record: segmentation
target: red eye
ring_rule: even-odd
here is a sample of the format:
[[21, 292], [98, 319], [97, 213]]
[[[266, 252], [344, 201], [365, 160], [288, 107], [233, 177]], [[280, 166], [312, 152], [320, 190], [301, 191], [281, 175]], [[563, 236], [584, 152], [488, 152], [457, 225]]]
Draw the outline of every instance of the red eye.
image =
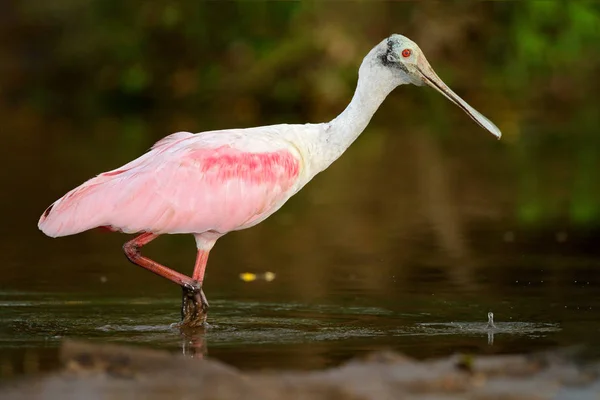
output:
[[406, 58], [411, 56], [411, 50], [409, 49], [404, 49], [401, 54], [402, 54], [402, 56]]

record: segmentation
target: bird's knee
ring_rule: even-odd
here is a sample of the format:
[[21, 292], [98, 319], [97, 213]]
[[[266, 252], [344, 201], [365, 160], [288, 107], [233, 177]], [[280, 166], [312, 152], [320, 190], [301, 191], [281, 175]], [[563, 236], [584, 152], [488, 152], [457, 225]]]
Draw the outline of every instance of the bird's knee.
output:
[[123, 250], [126, 256], [130, 261], [135, 262], [135, 261], [139, 256], [140, 255], [138, 247], [130, 242], [128, 242], [123, 245]]

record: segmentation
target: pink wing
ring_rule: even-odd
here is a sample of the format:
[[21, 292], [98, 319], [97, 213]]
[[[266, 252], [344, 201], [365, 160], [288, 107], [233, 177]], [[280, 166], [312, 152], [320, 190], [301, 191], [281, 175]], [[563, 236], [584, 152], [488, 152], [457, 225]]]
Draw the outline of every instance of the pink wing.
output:
[[229, 135], [224, 130], [221, 139], [206, 142], [198, 135], [182, 132], [171, 135], [156, 143], [149, 152], [118, 169], [101, 174], [69, 192], [46, 210], [40, 219], [38, 226], [46, 234], [53, 237], [73, 234], [104, 225], [128, 233], [144, 231], [158, 233], [198, 233], [213, 230], [223, 233], [245, 227], [276, 210], [289, 196], [288, 191], [294, 187], [301, 168], [299, 158], [282, 145], [263, 146], [271, 149], [251, 152], [235, 148], [236, 139], [249, 139], [236, 131]]

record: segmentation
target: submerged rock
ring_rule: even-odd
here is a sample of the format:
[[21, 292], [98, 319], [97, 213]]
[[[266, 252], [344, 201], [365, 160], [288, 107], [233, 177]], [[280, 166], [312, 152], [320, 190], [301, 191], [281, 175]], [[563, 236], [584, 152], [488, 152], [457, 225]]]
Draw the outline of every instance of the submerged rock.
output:
[[243, 372], [217, 361], [191, 359], [161, 351], [115, 345], [102, 345], [68, 341], [62, 345], [61, 356], [64, 366], [63, 371], [45, 376], [25, 378], [0, 389], [0, 397], [4, 399], [27, 399], [136, 398], [153, 399], [174, 398], [197, 399], [379, 399], [545, 399], [578, 397], [583, 398], [597, 398], [600, 393], [599, 365], [578, 366], [555, 355], [516, 356], [456, 356], [428, 361], [417, 361], [393, 352], [379, 352], [360, 359], [352, 360], [338, 367], [325, 370], [308, 372]]

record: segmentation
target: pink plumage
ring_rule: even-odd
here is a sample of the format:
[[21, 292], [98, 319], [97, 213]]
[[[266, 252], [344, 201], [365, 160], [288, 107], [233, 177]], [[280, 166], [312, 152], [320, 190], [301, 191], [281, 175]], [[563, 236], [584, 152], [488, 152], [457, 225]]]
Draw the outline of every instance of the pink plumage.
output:
[[105, 226], [128, 233], [140, 232], [165, 233], [199, 233], [210, 231], [224, 233], [249, 226], [270, 213], [274, 207], [279, 207], [296, 181], [301, 167], [299, 158], [288, 150], [275, 143], [270, 150], [251, 152], [240, 149], [243, 145], [239, 131], [222, 131], [196, 135], [186, 132], [180, 132], [169, 136], [156, 143], [148, 153], [117, 169], [98, 175], [72, 190], [48, 208], [39, 221], [39, 228], [46, 234], [53, 237], [75, 234], [96, 227]]

